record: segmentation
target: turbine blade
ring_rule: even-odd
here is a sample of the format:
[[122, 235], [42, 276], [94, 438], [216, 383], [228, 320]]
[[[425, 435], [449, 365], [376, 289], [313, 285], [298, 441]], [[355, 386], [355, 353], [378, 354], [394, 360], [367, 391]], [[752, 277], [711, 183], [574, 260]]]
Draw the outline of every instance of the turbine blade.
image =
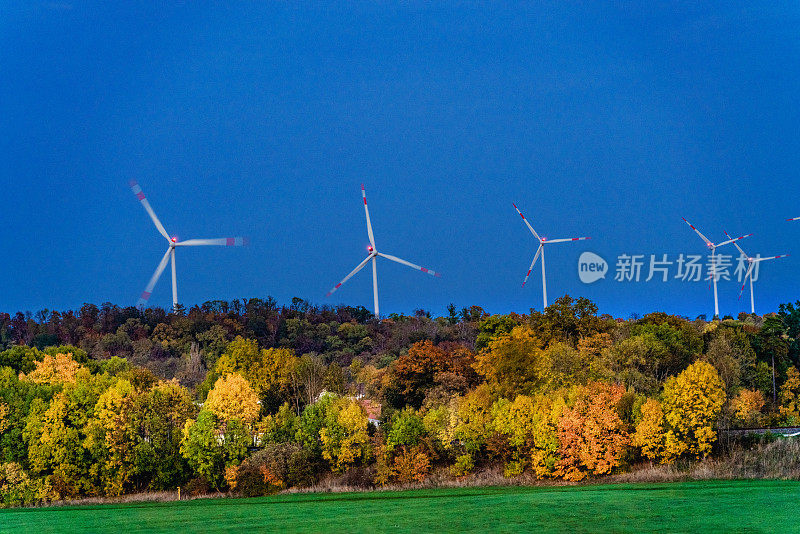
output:
[[591, 238], [589, 237], [578, 237], [574, 238], [570, 238], [552, 239], [546, 239], [544, 242], [549, 244], [550, 243], [568, 242], [573, 241], [587, 240]]
[[233, 237], [229, 238], [203, 239], [192, 239], [178, 242], [174, 245], [178, 246], [244, 246], [248, 244], [248, 239], [241, 237]]
[[370, 217], [368, 209], [366, 197], [364, 184], [361, 184], [362, 195], [365, 211], [368, 235], [373, 248], [374, 249], [376, 248]]
[[794, 217], [796, 218], [791, 218], [785, 220], [787, 221], [793, 221], [800, 220], [800, 217]]
[[328, 297], [334, 293], [339, 288], [348, 280], [365, 266], [373, 256], [372, 254], [365, 259], [354, 269], [343, 279], [326, 294], [326, 297]]
[[708, 246], [713, 246], [713, 243], [696, 228], [686, 219], [682, 218], [700, 237]]
[[440, 277], [441, 274], [431, 270], [409, 262], [394, 256], [378, 252], [378, 255], [392, 261], [405, 265], [436, 277]]
[[143, 308], [146, 304], [150, 297], [153, 289], [158, 280], [168, 264], [170, 257], [170, 253], [174, 250], [170, 247], [162, 258], [155, 271], [141, 295], [136, 307]]
[[781, 254], [783, 255], [778, 255], [770, 257], [753, 258], [752, 261], [755, 262], [763, 261], [782, 258], [787, 257], [790, 255], [788, 254]]
[[[735, 241], [731, 241], [744, 257], [749, 258], [749, 257], [743, 250], [738, 243], [734, 240]], [[725, 235], [731, 240], [734, 239], [727, 233], [729, 232], [725, 231]]]
[[753, 268], [755, 264], [755, 262], [750, 260], [750, 264], [743, 279], [743, 283], [740, 289], [739, 295], [738, 298], [741, 299], [748, 277], [751, 276]]
[[752, 234], [749, 234], [730, 239], [717, 244], [716, 247], [719, 247], [728, 244], [733, 243], [739, 240], [752, 236], [754, 234], [750, 233]]
[[135, 180], [130, 180], [130, 188], [137, 197], [147, 212], [159, 232], [163, 236], [170, 242], [170, 237], [147, 200], [140, 186]]
[[542, 240], [541, 238], [532, 227], [528, 221], [518, 208], [516, 204], [512, 203], [515, 209], [521, 217], [531, 232], [536, 238], [538, 240], [541, 242]]
[[540, 255], [543, 248], [543, 246], [541, 243], [536, 252], [522, 284], [522, 287], [524, 287], [531, 273], [534, 266]]

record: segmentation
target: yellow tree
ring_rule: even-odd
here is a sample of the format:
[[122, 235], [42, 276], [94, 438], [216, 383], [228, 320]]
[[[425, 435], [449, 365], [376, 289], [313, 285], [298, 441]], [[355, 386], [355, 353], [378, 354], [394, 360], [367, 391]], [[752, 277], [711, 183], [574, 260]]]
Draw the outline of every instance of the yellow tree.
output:
[[319, 432], [322, 445], [322, 457], [329, 461], [334, 472], [340, 473], [360, 460], [366, 460], [369, 455], [369, 449], [368, 420], [360, 404], [350, 399], [343, 398], [334, 400], [328, 408], [323, 426]]
[[542, 394], [535, 397], [534, 404], [535, 408], [533, 420], [533, 438], [531, 444], [531, 466], [537, 477], [542, 478], [553, 476], [560, 459], [559, 450], [558, 423], [566, 406], [563, 395], [556, 393]]
[[664, 415], [661, 404], [658, 400], [650, 398], [645, 401], [641, 407], [641, 418], [636, 426], [636, 429], [632, 437], [632, 444], [636, 447], [640, 448], [643, 456], [652, 460], [664, 459], [665, 441], [665, 424]]
[[247, 424], [252, 424], [258, 417], [260, 410], [258, 397], [248, 382], [239, 373], [232, 373], [218, 379], [209, 393], [203, 408], [211, 411], [220, 421], [229, 421], [235, 419]]
[[790, 423], [797, 422], [800, 417], [800, 373], [795, 366], [791, 366], [787, 371], [787, 379], [781, 387], [779, 399], [780, 401], [780, 414]]
[[475, 455], [484, 445], [491, 430], [492, 416], [492, 407], [495, 400], [491, 394], [490, 388], [485, 385], [482, 385], [455, 400], [455, 409], [452, 413], [453, 420], [451, 424], [453, 428], [452, 437], [459, 442], [466, 452]]
[[525, 468], [528, 461], [530, 444], [535, 431], [535, 423], [536, 407], [532, 397], [524, 395], [518, 395], [513, 402], [506, 399], [501, 399], [492, 406], [492, 429], [505, 439], [512, 452], [511, 459], [504, 467], [504, 476], [513, 476], [521, 474]]
[[698, 361], [688, 367], [676, 377], [669, 378], [665, 384], [663, 395], [663, 406], [667, 430], [665, 438], [665, 460], [670, 461], [685, 454], [700, 458], [710, 453], [713, 443], [716, 439], [716, 424], [725, 400], [724, 384], [713, 366], [706, 362]]
[[761, 423], [761, 410], [765, 404], [765, 400], [763, 394], [760, 390], [755, 390], [743, 389], [731, 400], [730, 405], [731, 412], [738, 423], [747, 426], [754, 426]]
[[94, 408], [94, 418], [90, 419], [87, 425], [87, 437], [83, 444], [86, 449], [92, 452], [95, 460], [90, 470], [93, 476], [102, 481], [106, 494], [114, 496], [122, 494], [131, 475], [134, 459], [134, 442], [131, 429], [128, 423], [128, 415], [129, 401], [136, 391], [128, 380], [119, 380], [110, 388], [101, 394]]
[[75, 383], [77, 378], [78, 371], [82, 366], [72, 358], [72, 354], [57, 354], [54, 356], [46, 354], [41, 361], [34, 361], [35, 369], [26, 375], [21, 373], [19, 377], [22, 380], [28, 380], [40, 384], [52, 384]]
[[235, 373], [239, 374], [249, 382], [260, 398], [287, 396], [292, 372], [297, 364], [298, 359], [292, 350], [280, 348], [260, 349], [256, 341], [238, 336], [229, 345], [216, 364], [215, 371], [219, 376]]

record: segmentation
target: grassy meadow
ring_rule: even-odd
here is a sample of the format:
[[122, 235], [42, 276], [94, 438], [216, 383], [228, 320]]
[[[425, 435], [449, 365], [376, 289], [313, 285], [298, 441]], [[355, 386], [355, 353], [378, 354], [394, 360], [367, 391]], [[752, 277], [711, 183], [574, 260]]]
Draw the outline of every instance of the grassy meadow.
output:
[[709, 481], [655, 484], [630, 484], [554, 487], [462, 488], [350, 493], [299, 493], [247, 499], [201, 499], [179, 502], [110, 504], [87, 506], [0, 510], [0, 532], [35, 532], [41, 534], [53, 532], [207, 532], [443, 532], [485, 531], [498, 532], [757, 532], [789, 531], [798, 526], [796, 514], [800, 500], [800, 481]]

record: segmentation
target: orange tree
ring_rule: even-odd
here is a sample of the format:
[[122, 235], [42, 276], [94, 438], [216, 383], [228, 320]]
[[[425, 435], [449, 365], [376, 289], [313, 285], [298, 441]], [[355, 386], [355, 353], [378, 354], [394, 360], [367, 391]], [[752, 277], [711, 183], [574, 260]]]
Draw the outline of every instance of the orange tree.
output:
[[568, 480], [580, 480], [591, 474], [607, 474], [621, 465], [624, 452], [630, 440], [626, 427], [618, 412], [617, 407], [625, 392], [625, 388], [620, 385], [612, 385], [600, 382], [593, 382], [586, 386], [576, 386], [570, 393], [567, 406], [562, 412], [558, 427], [560, 461], [557, 465], [556, 474]]

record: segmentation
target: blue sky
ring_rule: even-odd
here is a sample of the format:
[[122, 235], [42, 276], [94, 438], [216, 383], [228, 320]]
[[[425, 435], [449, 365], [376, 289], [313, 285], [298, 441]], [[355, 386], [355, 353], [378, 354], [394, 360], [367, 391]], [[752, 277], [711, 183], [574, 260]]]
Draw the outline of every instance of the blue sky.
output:
[[[379, 267], [382, 313], [478, 304], [495, 313], [542, 307], [539, 269], [525, 288], [519, 287], [537, 245], [510, 205], [515, 201], [540, 233], [550, 237], [593, 236], [591, 242], [549, 246], [546, 258], [550, 300], [563, 293], [593, 298], [603, 311], [620, 316], [659, 310], [691, 316], [713, 312], [712, 294], [703, 283], [617, 283], [609, 278], [587, 286], [577, 279], [577, 257], [587, 249], [613, 262], [618, 254], [703, 253], [703, 244], [680, 219], [685, 216], [713, 240], [723, 240], [723, 232], [756, 234], [744, 242], [750, 254], [794, 253], [792, 257], [766, 265], [756, 286], [757, 311], [766, 312], [800, 297], [800, 224], [783, 220], [800, 214], [798, 190], [800, 12], [795, 3], [618, 4], [437, 2], [369, 2], [323, 4], [181, 2], [165, 8], [77, 2], [0, 2], [0, 181], [3, 185], [0, 308], [7, 311], [76, 308], [84, 302], [134, 304], [164, 251], [164, 243], [126, 184], [136, 178], [169, 231], [183, 238], [248, 235], [248, 249], [197, 248], [178, 251], [179, 300], [189, 305], [207, 300], [270, 295], [285, 303], [295, 295], [317, 302], [372, 306], [370, 273], [366, 269], [327, 300], [323, 295], [365, 256], [367, 240], [359, 186], [366, 183], [378, 249], [444, 273], [439, 280], [385, 261]], [[720, 283], [720, 312], [734, 314], [748, 307], [735, 282]], [[169, 280], [158, 283], [150, 303], [170, 305]]]

